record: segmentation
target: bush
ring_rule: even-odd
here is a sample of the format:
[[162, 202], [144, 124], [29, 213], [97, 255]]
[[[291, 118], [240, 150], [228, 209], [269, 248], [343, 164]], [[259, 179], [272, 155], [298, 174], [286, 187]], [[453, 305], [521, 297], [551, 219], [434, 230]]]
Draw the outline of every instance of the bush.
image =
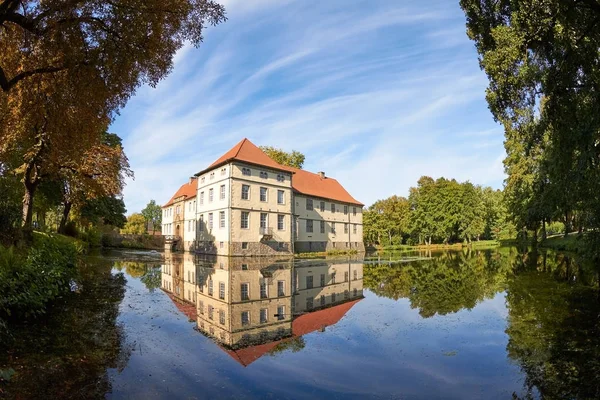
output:
[[100, 247], [102, 246], [103, 236], [101, 232], [95, 228], [91, 227], [93, 228], [90, 228], [85, 232], [81, 234], [80, 238], [84, 241], [91, 247]]
[[0, 247], [0, 319], [5, 319], [17, 317], [28, 317], [44, 313], [47, 303], [70, 291], [70, 282], [76, 277], [77, 250], [74, 243], [52, 237], [36, 234], [33, 246], [26, 255], [17, 253], [13, 248]]
[[564, 223], [557, 221], [556, 221], [547, 225], [546, 231], [548, 236], [549, 235], [564, 234], [565, 230], [565, 228]]

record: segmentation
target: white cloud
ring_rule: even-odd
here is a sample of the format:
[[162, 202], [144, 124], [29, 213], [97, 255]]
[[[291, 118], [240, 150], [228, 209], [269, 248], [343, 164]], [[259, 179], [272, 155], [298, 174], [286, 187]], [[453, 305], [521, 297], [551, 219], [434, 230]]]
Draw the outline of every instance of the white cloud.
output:
[[[306, 169], [323, 170], [341, 181], [355, 197], [367, 204], [392, 194], [405, 194], [421, 175], [445, 176], [498, 187], [503, 179], [501, 131], [491, 118], [483, 95], [488, 81], [479, 69], [476, 55], [464, 32], [464, 18], [457, 5], [442, 1], [393, 3], [385, 1], [365, 3], [288, 1], [284, 4], [270, 1], [245, 2], [227, 1], [229, 20], [223, 25], [210, 29], [201, 48], [186, 47], [177, 54], [174, 73], [154, 89], [142, 88], [115, 123], [114, 131], [122, 135], [136, 178], [125, 190], [125, 199], [130, 212], [139, 210], [152, 198], [163, 204], [190, 175], [202, 169], [245, 136], [255, 142], [299, 150], [307, 154]], [[448, 28], [438, 29], [441, 22]]]

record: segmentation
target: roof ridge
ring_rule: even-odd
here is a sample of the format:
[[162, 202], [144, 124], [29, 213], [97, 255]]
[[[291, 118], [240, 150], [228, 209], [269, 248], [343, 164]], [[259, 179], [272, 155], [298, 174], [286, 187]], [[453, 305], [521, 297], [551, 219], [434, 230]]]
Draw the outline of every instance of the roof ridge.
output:
[[237, 151], [234, 156], [234, 158], [238, 156], [241, 150], [244, 145], [248, 140], [247, 138], [244, 138], [239, 144]]

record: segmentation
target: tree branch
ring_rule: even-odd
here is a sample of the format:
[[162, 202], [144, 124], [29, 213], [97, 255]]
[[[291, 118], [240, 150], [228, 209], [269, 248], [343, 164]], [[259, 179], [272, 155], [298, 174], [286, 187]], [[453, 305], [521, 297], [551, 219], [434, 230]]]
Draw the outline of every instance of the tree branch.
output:
[[69, 66], [64, 65], [62, 66], [49, 66], [38, 68], [31, 70], [22, 72], [13, 77], [12, 79], [8, 80], [4, 72], [0, 66], [0, 88], [6, 93], [20, 81], [28, 77], [35, 75], [46, 73], [51, 73], [66, 70]]

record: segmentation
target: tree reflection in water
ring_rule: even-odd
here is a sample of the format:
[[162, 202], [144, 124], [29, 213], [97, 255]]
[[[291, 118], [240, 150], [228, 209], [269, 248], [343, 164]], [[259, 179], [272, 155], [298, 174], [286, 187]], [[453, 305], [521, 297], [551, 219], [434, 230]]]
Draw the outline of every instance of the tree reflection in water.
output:
[[105, 394], [110, 392], [111, 386], [107, 371], [110, 368], [123, 369], [129, 359], [130, 349], [123, 348], [123, 336], [121, 328], [117, 323], [119, 305], [124, 297], [126, 280], [122, 273], [111, 274], [112, 261], [94, 258], [81, 267], [80, 283], [81, 289], [79, 293], [74, 293], [55, 306], [48, 314], [32, 322], [13, 328], [12, 335], [14, 339], [9, 343], [0, 343], [0, 370], [10, 368], [16, 371], [11, 381], [3, 387], [5, 394], [14, 394], [18, 398], [104, 398]]
[[[497, 250], [465, 252], [447, 252], [429, 260], [401, 264], [385, 263], [366, 265], [364, 271], [364, 285], [377, 295], [395, 299], [407, 298], [413, 308], [418, 308], [421, 316], [426, 318], [471, 309], [483, 300], [505, 291], [508, 315], [506, 332], [508, 336], [507, 354], [525, 373], [525, 398], [576, 399], [600, 399], [600, 296], [597, 267], [578, 262], [571, 257], [551, 252], [520, 253], [513, 249], [503, 248]], [[513, 398], [521, 398], [514, 393]]]
[[509, 339], [507, 349], [509, 357], [519, 363], [526, 376], [525, 384], [529, 394], [524, 398], [531, 398], [538, 394], [548, 399], [600, 399], [600, 302], [597, 271], [592, 267], [576, 263], [571, 258], [556, 254], [546, 253], [515, 259], [514, 264], [517, 274], [508, 279], [507, 302], [509, 312], [507, 332]]

